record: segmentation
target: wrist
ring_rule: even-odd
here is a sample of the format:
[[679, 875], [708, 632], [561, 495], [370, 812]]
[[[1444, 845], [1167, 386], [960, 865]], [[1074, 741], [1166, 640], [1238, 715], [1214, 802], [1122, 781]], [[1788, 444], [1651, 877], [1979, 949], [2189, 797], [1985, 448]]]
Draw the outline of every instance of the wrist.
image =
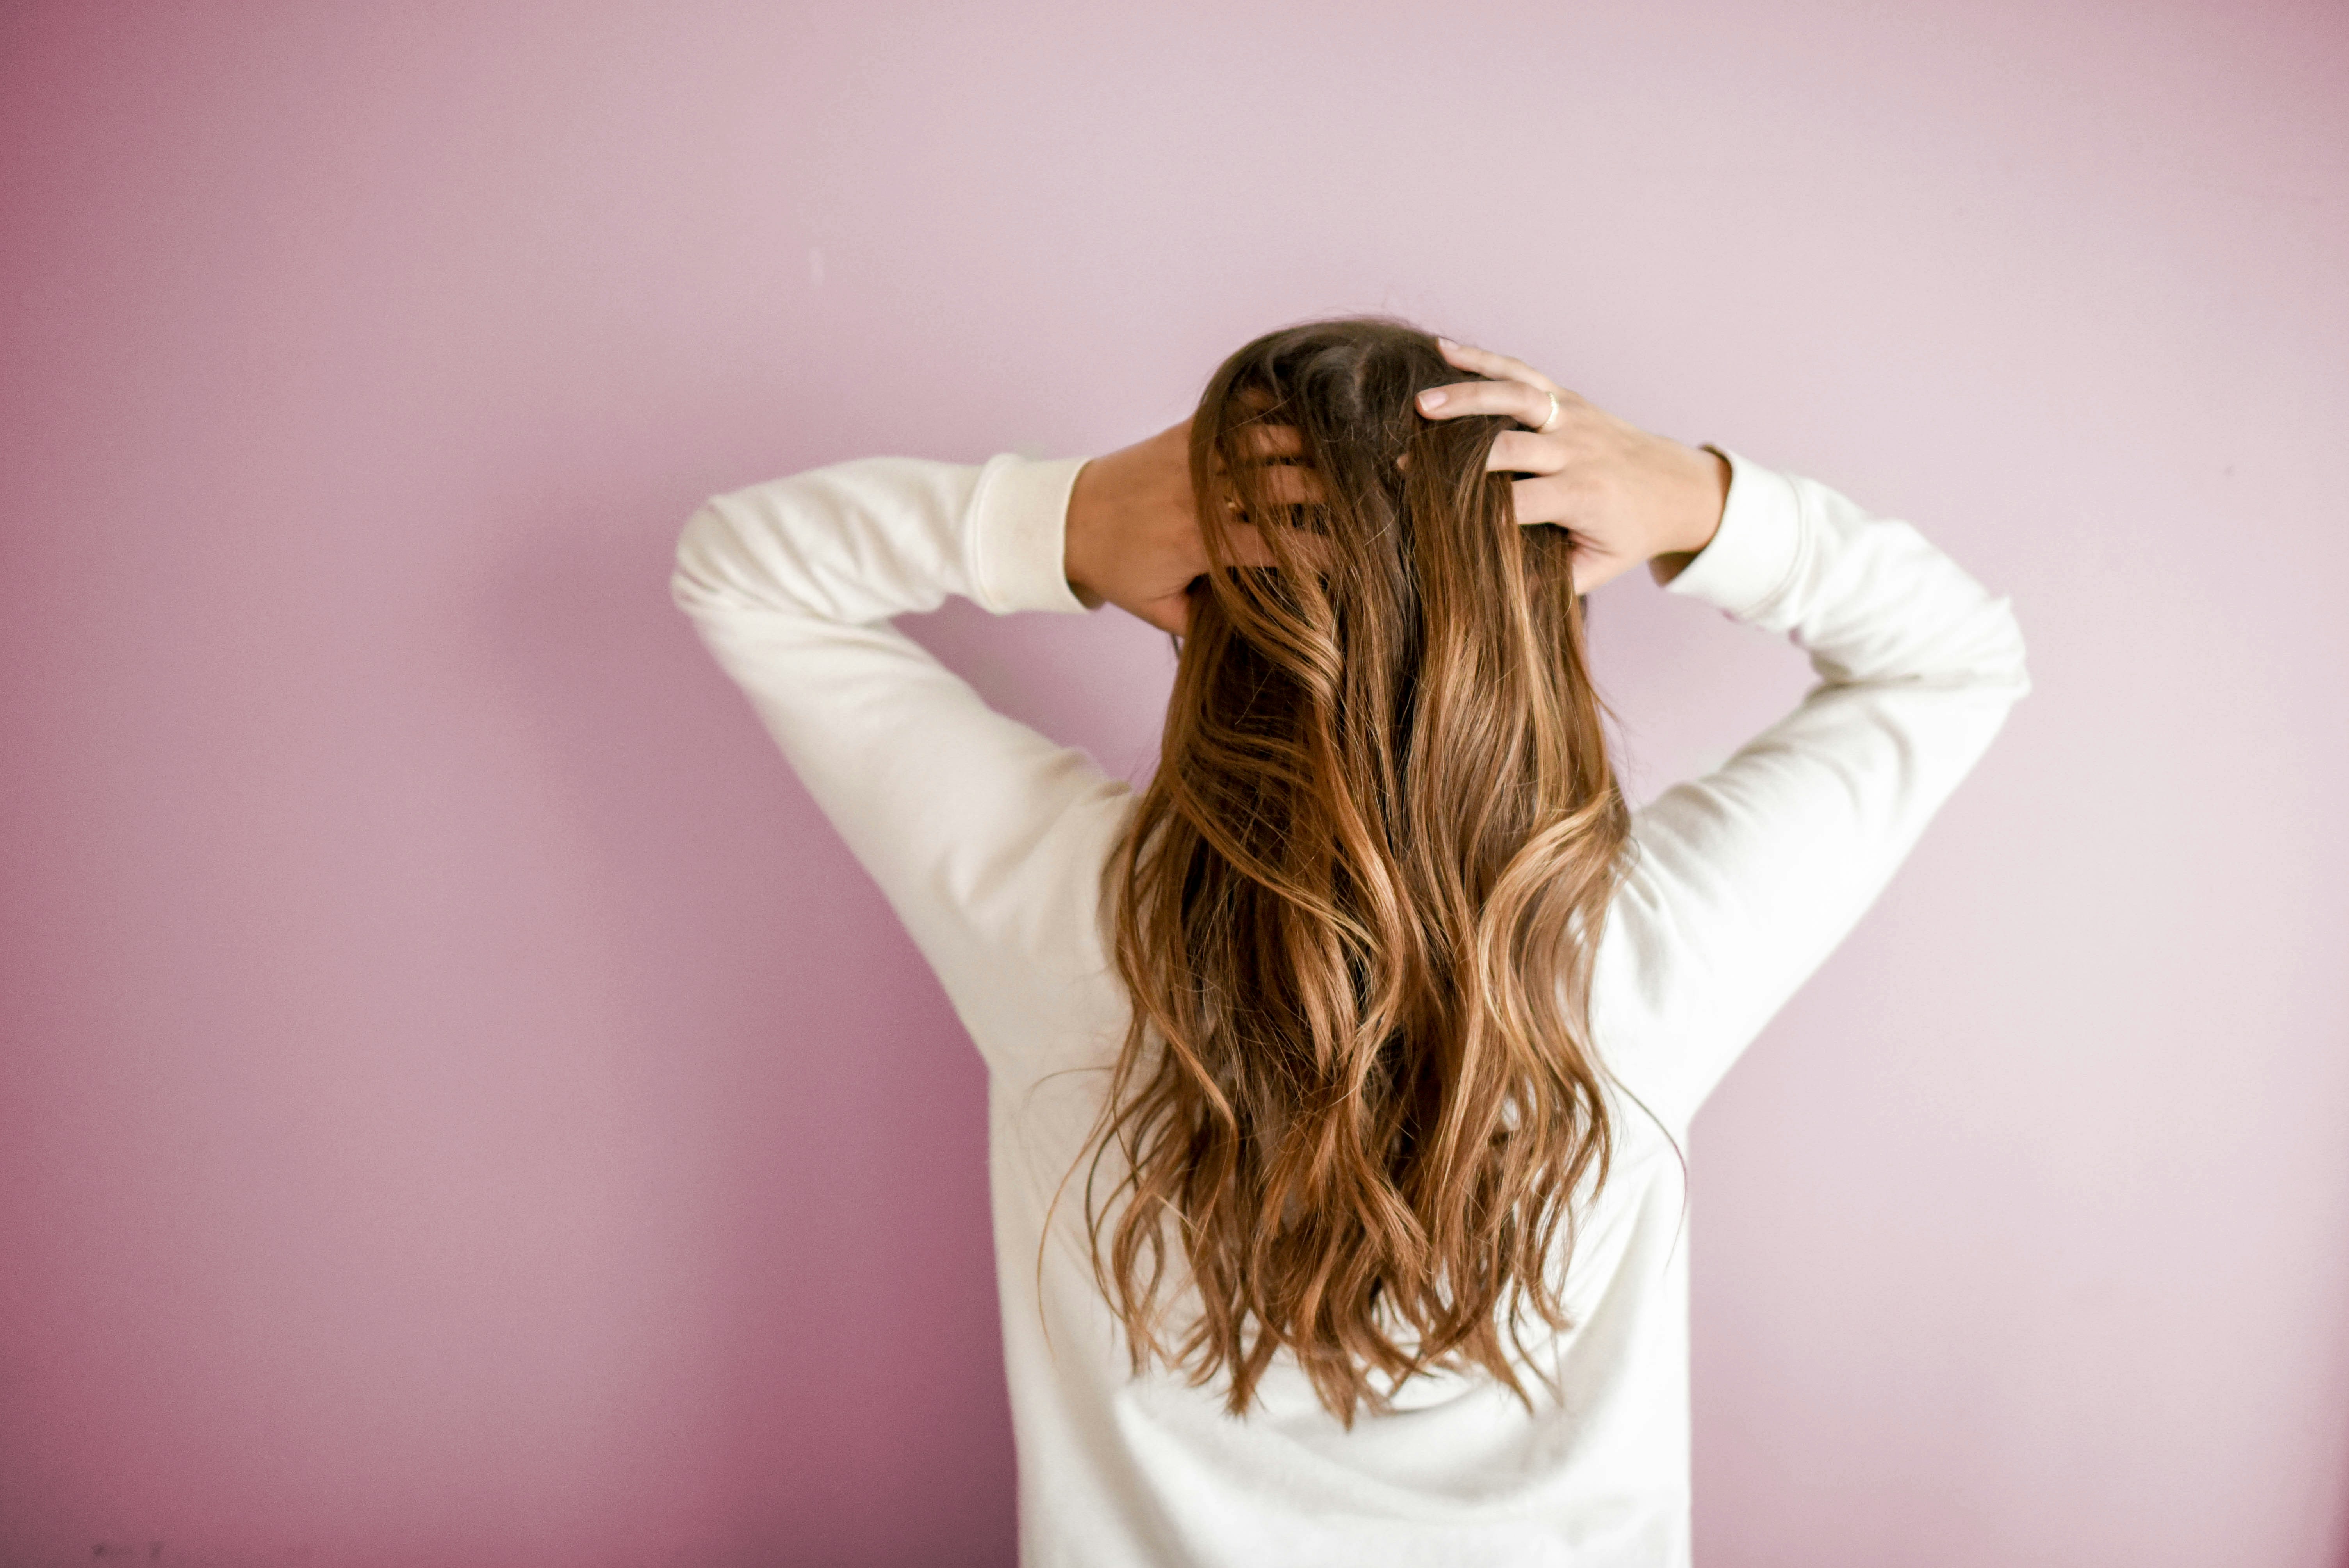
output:
[[1677, 509], [1667, 548], [1653, 554], [1650, 562], [1651, 577], [1660, 585], [1671, 583], [1718, 533], [1733, 473], [1726, 459], [1712, 448], [1684, 448], [1691, 475], [1683, 504]]
[[1099, 488], [1098, 459], [1086, 461], [1079, 469], [1071, 490], [1063, 521], [1062, 562], [1064, 577], [1073, 593], [1090, 611], [1104, 602], [1102, 596], [1089, 585], [1092, 576], [1092, 548], [1097, 531], [1093, 525], [1098, 514]]
[[1733, 473], [1728, 460], [1714, 449], [1706, 447], [1690, 449], [1693, 477], [1686, 519], [1676, 551], [1692, 556], [1705, 548], [1718, 533]]

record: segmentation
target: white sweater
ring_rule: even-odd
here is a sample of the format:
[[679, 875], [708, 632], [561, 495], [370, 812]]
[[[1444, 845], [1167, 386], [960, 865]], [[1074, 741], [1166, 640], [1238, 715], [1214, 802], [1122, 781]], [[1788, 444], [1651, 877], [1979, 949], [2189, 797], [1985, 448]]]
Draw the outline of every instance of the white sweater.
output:
[[1137, 1379], [1086, 1261], [1081, 1177], [1046, 1215], [1091, 1127], [1128, 1014], [1102, 929], [1100, 872], [1134, 797], [1088, 758], [996, 712], [888, 620], [961, 594], [992, 612], [1084, 612], [1062, 575], [1065, 506], [1081, 461], [998, 457], [980, 468], [890, 457], [843, 463], [712, 498], [685, 525], [672, 593], [912, 934], [989, 1067], [991, 1189], [1002, 1325], [1019, 1459], [1021, 1562], [1032, 1565], [1565, 1564], [1651, 1568], [1688, 1561], [1691, 1514], [1683, 1139], [1691, 1118], [1737, 1055], [1858, 919], [2029, 685], [2013, 614], [1906, 522], [1875, 518], [1822, 483], [1772, 471], [1724, 449], [1733, 475], [1718, 535], [1668, 587], [1806, 648], [1820, 681], [1796, 707], [1708, 776], [1674, 786], [1636, 815], [1633, 852], [1595, 961], [1591, 1027], [1617, 1081], [1617, 1171], [1584, 1222], [1565, 1280], [1573, 1327], [1539, 1348], [1563, 1398], [1537, 1393], [1532, 1411], [1486, 1378], [1451, 1374], [1405, 1384], [1395, 1413], [1340, 1427], [1284, 1357], [1247, 1419], [1226, 1417], [1218, 1394], [1158, 1370]]

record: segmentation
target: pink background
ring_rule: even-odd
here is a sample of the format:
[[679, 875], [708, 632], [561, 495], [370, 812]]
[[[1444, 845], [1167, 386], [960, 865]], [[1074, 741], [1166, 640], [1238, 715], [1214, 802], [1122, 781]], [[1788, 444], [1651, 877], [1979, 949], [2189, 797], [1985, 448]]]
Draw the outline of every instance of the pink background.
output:
[[[1097, 452], [1177, 418], [1225, 351], [1289, 319], [1372, 308], [1520, 353], [1626, 418], [1814, 477], [1921, 528], [2018, 605], [2039, 687], [1863, 927], [1770, 1029], [1698, 1124], [1694, 1305], [1699, 1555], [1709, 1565], [2333, 1565], [2349, 1547], [2349, 995], [2344, 995], [2349, 367], [2349, 15], [2336, 5], [1185, 5], [878, 6], [824, 5], [11, 5], [0, 24], [0, 1562], [359, 1565], [1004, 1563], [1013, 1556], [1012, 1472], [985, 1208], [981, 1069], [916, 954], [665, 596], [676, 531], [704, 495], [850, 455]], [[1796, 655], [1628, 578], [1597, 601], [1600, 661], [1638, 794], [1723, 754], [1803, 689]], [[1003, 706], [1131, 772], [1146, 768], [1170, 669], [1164, 639], [1116, 616], [999, 621], [957, 606], [919, 630]]]

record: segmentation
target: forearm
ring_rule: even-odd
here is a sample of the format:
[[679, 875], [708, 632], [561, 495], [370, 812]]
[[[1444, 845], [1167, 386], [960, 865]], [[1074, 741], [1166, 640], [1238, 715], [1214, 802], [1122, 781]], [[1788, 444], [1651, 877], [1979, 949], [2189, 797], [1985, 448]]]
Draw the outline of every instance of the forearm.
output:
[[1671, 583], [1717, 535], [1733, 475], [1728, 459], [1712, 447], [1682, 448], [1689, 460], [1683, 465], [1687, 477], [1675, 487], [1668, 515], [1674, 519], [1674, 526], [1662, 542], [1666, 545], [1650, 559], [1651, 579], [1661, 586]]
[[1670, 592], [1695, 598], [1758, 630], [1785, 634], [1808, 654], [1819, 681], [1792, 711], [1745, 742], [1722, 768], [1674, 785], [1636, 813], [1630, 879], [1616, 913], [1636, 975], [1616, 987], [1629, 1011], [1625, 1044], [1646, 1084], [1682, 1118], [1692, 1111], [1745, 1045], [1860, 918], [2029, 687], [2021, 636], [2008, 601], [1992, 594], [1907, 522], [1873, 515], [1826, 486], [1738, 459], [1718, 537], [1674, 577]]
[[1059, 542], [1072, 464], [999, 458], [984, 467], [886, 458], [833, 465], [713, 497], [688, 520], [678, 542], [672, 591], [678, 603], [698, 620], [776, 616], [860, 625], [935, 608], [950, 595], [967, 597], [992, 611], [1081, 609], [1061, 575]]
[[1992, 594], [1908, 521], [1870, 512], [1824, 483], [1738, 459], [1728, 508], [1738, 514], [1735, 540], [1726, 524], [1716, 542], [1673, 579], [1672, 591], [1702, 598], [1760, 629], [1786, 634], [1810, 655], [1815, 670], [1827, 685], [1923, 681], [1940, 687], [1980, 686], [2010, 701], [2028, 689], [2022, 641], [2009, 601]]

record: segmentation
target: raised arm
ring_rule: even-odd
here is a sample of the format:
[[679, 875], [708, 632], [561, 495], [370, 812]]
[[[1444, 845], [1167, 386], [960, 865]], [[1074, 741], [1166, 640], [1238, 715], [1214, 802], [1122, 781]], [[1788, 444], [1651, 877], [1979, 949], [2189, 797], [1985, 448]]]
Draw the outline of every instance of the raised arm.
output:
[[1529, 476], [1516, 484], [1519, 522], [1564, 525], [1576, 535], [1578, 583], [1591, 587], [1644, 561], [1670, 592], [1697, 598], [1758, 629], [1786, 634], [1808, 654], [1819, 681], [1797, 707], [1712, 773], [1671, 788], [1636, 816], [1630, 862], [1599, 951], [1592, 1000], [1599, 1047], [1620, 1078], [1668, 1123], [1683, 1127], [1747, 1044], [1853, 927], [2030, 686], [2014, 614], [1904, 521], [1878, 518], [1817, 481], [1775, 472], [1724, 449], [1693, 449], [1638, 430], [1512, 359], [1455, 347], [1453, 363], [1496, 379], [1449, 387], [1430, 418], [1502, 412], [1534, 428], [1496, 438], [1491, 467]]
[[2023, 640], [2008, 599], [1994, 597], [1906, 521], [1874, 516], [1829, 487], [1725, 453], [1734, 473], [1718, 536], [1668, 585], [1760, 630], [1784, 634], [1807, 652], [1818, 681], [1799, 705], [1705, 777], [1672, 786], [1637, 816], [1634, 861], [1613, 917], [1628, 1049], [1645, 1058], [1626, 1068], [1648, 1078], [1683, 1120], [1692, 1115], [1738, 1055], [1870, 906], [1932, 816], [1987, 748], [2013, 703], [2029, 690]]
[[994, 612], [1084, 610], [1064, 576], [1061, 531], [1079, 461], [1033, 462], [1005, 455], [978, 467], [884, 457], [838, 464], [714, 497], [691, 516], [678, 542], [671, 593], [721, 666], [740, 686], [814, 799], [890, 901], [991, 1064], [1017, 1053], [1098, 948], [1092, 930], [1100, 840], [1129, 794], [1084, 757], [990, 709], [972, 689], [887, 622], [894, 614], [935, 609], [951, 593]]

